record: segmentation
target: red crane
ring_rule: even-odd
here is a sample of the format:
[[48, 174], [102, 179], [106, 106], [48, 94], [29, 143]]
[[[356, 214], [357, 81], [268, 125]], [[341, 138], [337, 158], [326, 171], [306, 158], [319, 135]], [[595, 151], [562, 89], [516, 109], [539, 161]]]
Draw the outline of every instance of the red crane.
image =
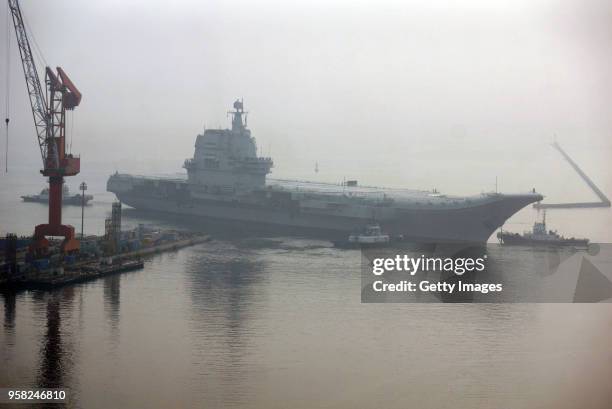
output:
[[62, 252], [73, 252], [79, 250], [79, 242], [75, 237], [74, 227], [62, 224], [62, 200], [64, 177], [77, 175], [80, 170], [80, 158], [66, 153], [65, 134], [65, 124], [66, 110], [72, 110], [80, 104], [81, 94], [66, 74], [59, 66], [55, 73], [50, 67], [46, 67], [45, 74], [45, 93], [43, 93], [18, 0], [7, 0], [12, 17], [32, 111], [39, 145], [43, 163], [42, 175], [49, 178], [49, 219], [47, 224], [40, 224], [36, 226], [30, 251], [36, 254], [44, 254], [48, 251], [49, 243], [47, 237], [51, 236], [64, 237], [61, 247]]

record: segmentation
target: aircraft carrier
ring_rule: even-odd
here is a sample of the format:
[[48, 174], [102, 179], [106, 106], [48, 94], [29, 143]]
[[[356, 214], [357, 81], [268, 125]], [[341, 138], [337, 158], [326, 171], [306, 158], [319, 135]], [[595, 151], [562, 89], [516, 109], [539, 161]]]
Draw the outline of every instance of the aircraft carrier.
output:
[[519, 194], [486, 193], [470, 196], [451, 196], [431, 191], [365, 187], [351, 181], [339, 185], [265, 178], [274, 166], [271, 157], [258, 157], [255, 139], [246, 125], [246, 114], [241, 101], [235, 101], [231, 129], [208, 129], [197, 136], [194, 157], [185, 161], [184, 167], [187, 171], [186, 178], [164, 178], [115, 173], [107, 180], [107, 190], [114, 193], [121, 202], [136, 209], [200, 218], [217, 219], [242, 223], [253, 223], [300, 230], [315, 230], [330, 237], [343, 237], [372, 223], [378, 223], [385, 233], [416, 242], [458, 242], [483, 243], [510, 217], [525, 206], [543, 199], [536, 191]]

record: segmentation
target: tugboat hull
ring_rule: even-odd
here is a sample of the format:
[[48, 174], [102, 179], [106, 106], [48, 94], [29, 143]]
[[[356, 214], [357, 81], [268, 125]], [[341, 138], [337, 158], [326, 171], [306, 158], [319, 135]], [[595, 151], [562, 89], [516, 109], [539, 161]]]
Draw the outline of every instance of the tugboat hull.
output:
[[[76, 205], [81, 206], [83, 198], [79, 195], [73, 195], [75, 196], [64, 197], [62, 201], [62, 205]], [[20, 196], [24, 202], [41, 203], [48, 204], [48, 197], [32, 196]], [[85, 195], [85, 204], [87, 205], [89, 201], [94, 198], [90, 195]]]
[[500, 239], [502, 244], [507, 245], [543, 246], [556, 247], [566, 246], [573, 247], [588, 247], [589, 241], [588, 239], [563, 238], [549, 239], [539, 239], [526, 237], [516, 233], [498, 233], [497, 237]]

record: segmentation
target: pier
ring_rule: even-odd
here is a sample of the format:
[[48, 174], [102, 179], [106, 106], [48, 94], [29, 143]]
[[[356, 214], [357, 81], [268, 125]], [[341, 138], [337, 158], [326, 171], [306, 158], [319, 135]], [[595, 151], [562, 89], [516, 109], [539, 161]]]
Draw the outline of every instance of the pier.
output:
[[[143, 258], [165, 252], [173, 251], [186, 247], [210, 241], [210, 236], [196, 234], [176, 232], [160, 232], [160, 236], [167, 238], [144, 247], [125, 251], [118, 251], [111, 255], [101, 255], [91, 250], [83, 252], [79, 258], [68, 258], [52, 263], [46, 259], [27, 261], [22, 257], [14, 257], [12, 267], [9, 263], [10, 259], [5, 258], [2, 271], [0, 271], [0, 289], [19, 290], [42, 290], [94, 280], [105, 276], [137, 270], [144, 267]], [[104, 237], [97, 237], [89, 242], [104, 243]]]

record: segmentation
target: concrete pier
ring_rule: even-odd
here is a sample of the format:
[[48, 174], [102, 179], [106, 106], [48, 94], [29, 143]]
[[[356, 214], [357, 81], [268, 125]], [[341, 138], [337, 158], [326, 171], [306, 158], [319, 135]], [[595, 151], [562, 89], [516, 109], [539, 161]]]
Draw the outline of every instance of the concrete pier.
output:
[[132, 271], [143, 268], [144, 264], [143, 257], [170, 251], [210, 241], [211, 237], [204, 235], [196, 235], [152, 246], [133, 251], [120, 253], [105, 257], [78, 261], [72, 264], [63, 264], [41, 270], [32, 269], [7, 276], [0, 276], [0, 289], [26, 290], [37, 289], [48, 289], [92, 280], [109, 275]]

